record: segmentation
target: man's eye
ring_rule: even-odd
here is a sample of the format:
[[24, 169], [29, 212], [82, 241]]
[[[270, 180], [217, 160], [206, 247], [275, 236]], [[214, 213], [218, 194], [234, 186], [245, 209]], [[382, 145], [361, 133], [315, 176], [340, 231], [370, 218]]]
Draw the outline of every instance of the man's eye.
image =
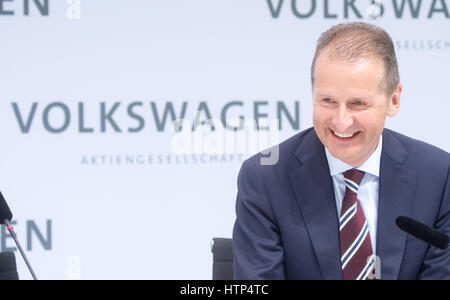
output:
[[328, 103], [332, 103], [332, 99], [328, 98], [325, 98], [321, 101]]
[[364, 102], [359, 100], [357, 101], [355, 101], [354, 104], [360, 106], [360, 105], [364, 105]]

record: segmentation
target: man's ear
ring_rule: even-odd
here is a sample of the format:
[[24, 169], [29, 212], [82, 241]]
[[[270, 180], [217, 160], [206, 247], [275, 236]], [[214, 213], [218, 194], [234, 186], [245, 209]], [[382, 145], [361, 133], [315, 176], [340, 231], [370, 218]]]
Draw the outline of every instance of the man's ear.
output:
[[402, 84], [399, 84], [391, 96], [389, 100], [389, 104], [387, 112], [387, 115], [390, 117], [394, 117], [398, 112], [400, 108], [401, 96], [402, 91], [403, 87]]

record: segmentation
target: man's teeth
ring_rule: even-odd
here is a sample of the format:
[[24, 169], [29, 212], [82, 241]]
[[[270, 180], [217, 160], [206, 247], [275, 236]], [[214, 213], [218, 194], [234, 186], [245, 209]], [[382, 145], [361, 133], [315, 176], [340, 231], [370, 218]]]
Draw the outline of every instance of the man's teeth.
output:
[[334, 131], [332, 132], [337, 136], [341, 138], [349, 138], [355, 135], [357, 132], [352, 133], [348, 134], [342, 133], [338, 133]]

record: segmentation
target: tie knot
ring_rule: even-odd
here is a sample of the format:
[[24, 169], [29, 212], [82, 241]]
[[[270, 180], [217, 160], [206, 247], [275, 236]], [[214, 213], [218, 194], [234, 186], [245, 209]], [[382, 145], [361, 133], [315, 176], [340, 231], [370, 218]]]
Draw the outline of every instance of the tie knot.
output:
[[344, 172], [344, 176], [347, 186], [350, 185], [350, 186], [356, 193], [363, 178], [365, 174], [365, 172], [359, 170], [353, 169]]

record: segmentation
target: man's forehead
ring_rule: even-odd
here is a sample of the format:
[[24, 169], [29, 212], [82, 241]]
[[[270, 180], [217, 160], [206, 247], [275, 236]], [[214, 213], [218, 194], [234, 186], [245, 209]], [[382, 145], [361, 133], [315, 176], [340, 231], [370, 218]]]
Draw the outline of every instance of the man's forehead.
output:
[[327, 47], [320, 52], [317, 58], [316, 63], [320, 62], [325, 63], [333, 63], [350, 65], [356, 65], [362, 62], [377, 64], [383, 67], [383, 62], [382, 58], [375, 54], [367, 52], [363, 54], [349, 57], [343, 54], [339, 51], [331, 47]]
[[334, 81], [341, 81], [346, 79], [342, 77], [347, 77], [351, 80], [355, 80], [357, 82], [362, 82], [367, 79], [378, 82], [384, 88], [386, 81], [385, 74], [386, 76], [383, 60], [379, 58], [372, 56], [361, 57], [350, 61], [329, 54], [329, 53], [325, 53], [317, 58], [316, 64], [313, 75], [315, 79], [314, 84], [315, 86], [318, 82], [316, 81], [328, 81], [331, 83]]
[[384, 85], [385, 81], [382, 73], [372, 72], [370, 68], [366, 68], [365, 72], [352, 72], [351, 68], [334, 68], [330, 66], [327, 66], [321, 69], [319, 67], [316, 73], [316, 79], [313, 86], [313, 92], [315, 97], [328, 98], [341, 98], [347, 100], [359, 98], [369, 99], [380, 93], [384, 93], [385, 86]]

